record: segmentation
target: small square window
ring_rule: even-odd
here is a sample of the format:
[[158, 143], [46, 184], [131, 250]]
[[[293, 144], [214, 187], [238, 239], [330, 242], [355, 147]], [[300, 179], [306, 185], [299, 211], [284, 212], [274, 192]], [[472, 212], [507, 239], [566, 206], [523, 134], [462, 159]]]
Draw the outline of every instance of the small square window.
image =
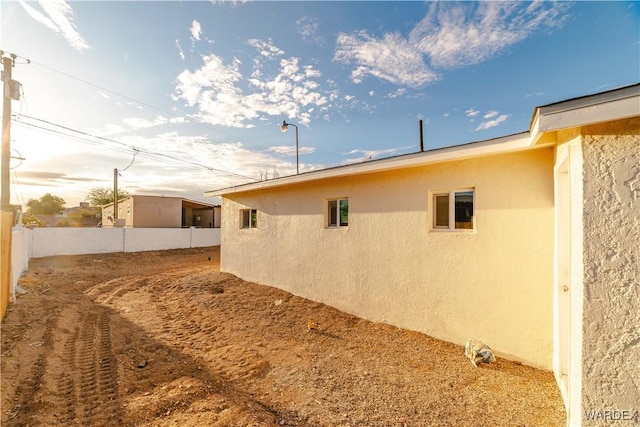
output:
[[340, 199], [333, 199], [327, 201], [327, 220], [328, 218], [327, 227], [348, 227], [348, 198], [342, 198]]
[[440, 230], [474, 230], [474, 189], [467, 190], [453, 191], [435, 193], [433, 196], [433, 228]]
[[257, 228], [257, 209], [240, 209], [240, 224], [242, 229], [251, 228]]

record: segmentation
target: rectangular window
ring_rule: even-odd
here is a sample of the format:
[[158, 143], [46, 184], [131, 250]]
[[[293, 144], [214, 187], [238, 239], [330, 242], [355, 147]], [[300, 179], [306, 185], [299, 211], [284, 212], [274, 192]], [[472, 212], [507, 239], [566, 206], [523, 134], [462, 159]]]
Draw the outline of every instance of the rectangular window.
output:
[[257, 228], [257, 210], [253, 209], [240, 209], [240, 220], [241, 228], [245, 229], [246, 228]]
[[452, 191], [433, 194], [433, 228], [440, 230], [474, 230], [474, 189], [468, 189], [466, 190]]
[[327, 223], [328, 227], [348, 227], [348, 198], [343, 198], [339, 199], [328, 200], [327, 205], [327, 217], [328, 221]]

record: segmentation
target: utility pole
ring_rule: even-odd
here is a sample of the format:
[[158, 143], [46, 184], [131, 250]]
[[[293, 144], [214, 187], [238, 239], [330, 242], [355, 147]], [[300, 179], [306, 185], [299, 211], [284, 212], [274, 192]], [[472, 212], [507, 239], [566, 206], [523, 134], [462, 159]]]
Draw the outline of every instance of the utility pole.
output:
[[10, 135], [11, 113], [11, 100], [19, 100], [19, 82], [12, 80], [12, 68], [15, 64], [16, 54], [5, 55], [5, 51], [0, 51], [3, 67], [1, 78], [3, 85], [3, 107], [2, 140], [0, 181], [0, 299], [0, 319], [4, 317], [11, 293], [11, 263], [13, 215], [10, 203]]
[[12, 69], [14, 62], [13, 58], [6, 56], [2, 52], [3, 71], [2, 75], [3, 89], [3, 112], [2, 135], [1, 191], [1, 199], [0, 204], [2, 212], [10, 212], [10, 133], [11, 111], [11, 104], [10, 87], [12, 79]]
[[118, 169], [114, 167], [114, 193], [113, 191], [114, 202], [113, 215], [114, 223], [117, 223], [118, 215]]

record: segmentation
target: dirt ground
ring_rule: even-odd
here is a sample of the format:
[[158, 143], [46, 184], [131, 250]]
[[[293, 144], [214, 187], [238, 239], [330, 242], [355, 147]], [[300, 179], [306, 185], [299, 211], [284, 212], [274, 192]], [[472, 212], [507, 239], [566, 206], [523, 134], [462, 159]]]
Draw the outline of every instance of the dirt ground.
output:
[[[383, 324], [372, 323], [271, 287], [245, 282], [232, 275], [219, 272], [219, 247], [138, 253], [54, 257], [31, 260], [29, 271], [19, 283], [27, 292], [11, 305], [1, 327], [1, 426], [9, 426], [371, 426], [564, 426], [565, 416], [562, 402], [552, 374], [501, 359], [476, 369], [464, 355], [463, 347]], [[308, 329], [307, 319], [319, 323], [318, 329]]]

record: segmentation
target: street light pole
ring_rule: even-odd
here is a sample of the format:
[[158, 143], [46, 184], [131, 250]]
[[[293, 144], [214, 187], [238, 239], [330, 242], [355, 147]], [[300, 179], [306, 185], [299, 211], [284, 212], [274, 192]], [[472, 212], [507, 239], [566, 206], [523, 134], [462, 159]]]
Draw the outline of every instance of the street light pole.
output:
[[299, 174], [299, 149], [298, 130], [298, 126], [294, 124], [288, 123], [287, 124], [285, 119], [281, 127], [282, 132], [286, 132], [288, 128], [288, 126], [293, 126], [295, 127], [296, 149], [296, 174]]

